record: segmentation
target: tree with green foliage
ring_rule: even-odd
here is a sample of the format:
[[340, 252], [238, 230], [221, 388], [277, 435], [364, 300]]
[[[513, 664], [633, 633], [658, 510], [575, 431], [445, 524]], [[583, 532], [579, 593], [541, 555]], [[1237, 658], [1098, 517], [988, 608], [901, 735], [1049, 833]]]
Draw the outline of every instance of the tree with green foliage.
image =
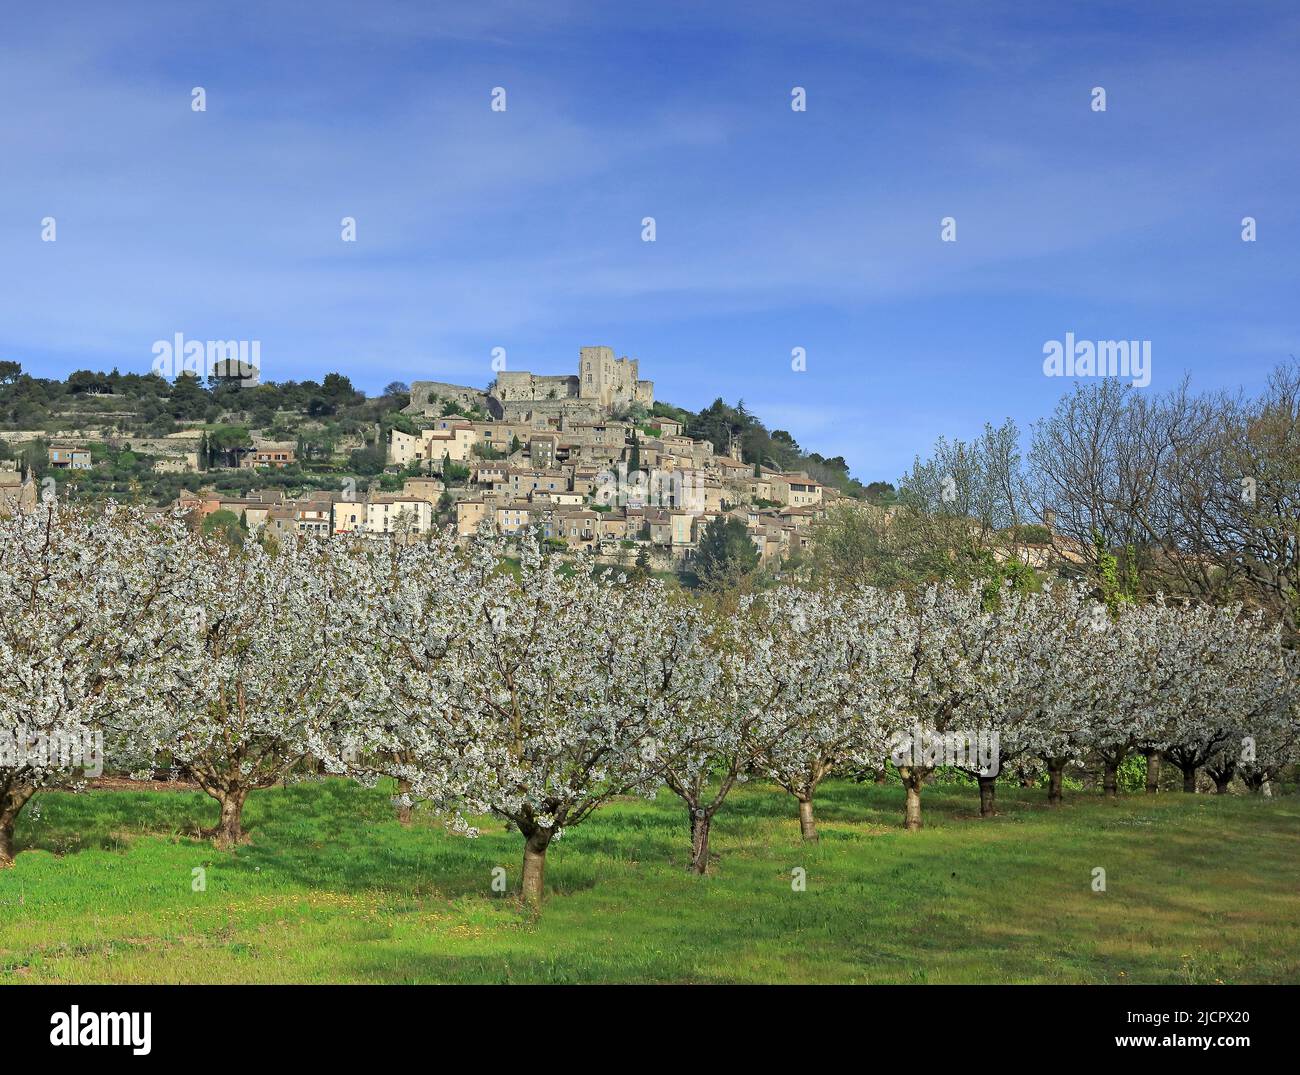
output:
[[200, 532], [206, 536], [216, 535], [233, 548], [243, 547], [247, 534], [244, 522], [230, 510], [220, 509], [205, 516], [200, 525]]
[[197, 376], [183, 372], [172, 384], [169, 401], [171, 413], [176, 419], [189, 420], [204, 418], [211, 399]]
[[629, 476], [637, 473], [641, 470], [640, 461], [639, 439], [635, 427], [632, 432], [631, 444], [627, 468]]
[[695, 561], [696, 573], [705, 589], [715, 590], [725, 589], [738, 585], [752, 575], [759, 563], [759, 553], [743, 522], [736, 518], [719, 516], [711, 520], [705, 527], [701, 535]]
[[249, 430], [242, 426], [219, 426], [210, 432], [207, 438], [208, 448], [213, 462], [219, 461], [224, 465], [238, 468], [240, 452], [252, 447], [252, 440]]
[[382, 474], [387, 461], [387, 454], [383, 447], [378, 445], [371, 445], [364, 448], [352, 451], [350, 457], [350, 467], [355, 473], [368, 476]]
[[450, 460], [449, 453], [445, 453], [442, 464], [441, 476], [446, 484], [451, 485], [463, 484], [468, 481], [470, 470], [468, 465]]
[[1094, 554], [1097, 566], [1098, 584], [1101, 600], [1113, 615], [1121, 605], [1134, 603], [1138, 595], [1138, 581], [1135, 563], [1136, 558], [1132, 545], [1125, 549], [1125, 567], [1121, 571], [1120, 560], [1107, 546], [1101, 531], [1093, 530]]

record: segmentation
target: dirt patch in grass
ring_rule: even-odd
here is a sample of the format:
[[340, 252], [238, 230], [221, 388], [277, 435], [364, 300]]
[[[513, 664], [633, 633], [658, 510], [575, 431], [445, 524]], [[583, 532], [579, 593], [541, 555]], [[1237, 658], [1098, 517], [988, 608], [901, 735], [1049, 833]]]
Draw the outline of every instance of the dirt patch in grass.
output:
[[109, 791], [163, 791], [192, 792], [201, 790], [197, 783], [179, 780], [134, 780], [128, 777], [110, 776], [101, 776], [86, 782], [85, 786], [87, 790]]

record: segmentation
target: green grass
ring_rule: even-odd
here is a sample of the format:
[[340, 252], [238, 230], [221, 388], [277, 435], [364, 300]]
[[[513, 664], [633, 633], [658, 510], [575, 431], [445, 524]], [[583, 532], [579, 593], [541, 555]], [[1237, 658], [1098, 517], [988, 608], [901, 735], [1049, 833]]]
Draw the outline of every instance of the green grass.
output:
[[[1296, 982], [1300, 974], [1300, 797], [1131, 796], [1112, 804], [1078, 793], [1060, 810], [1049, 810], [1040, 790], [1000, 789], [1002, 816], [981, 822], [972, 789], [938, 786], [925, 790], [926, 830], [901, 832], [901, 788], [831, 784], [819, 798], [821, 843], [801, 844], [791, 797], [765, 786], [744, 786], [732, 796], [715, 822], [715, 871], [704, 879], [687, 874], [684, 811], [673, 798], [614, 803], [552, 846], [544, 912], [534, 919], [491, 890], [493, 868], [505, 867], [512, 890], [519, 880], [520, 838], [489, 820], [477, 841], [448, 835], [431, 818], [400, 828], [383, 793], [329, 780], [254, 795], [246, 809], [253, 842], [232, 852], [215, 850], [192, 833], [215, 820], [215, 806], [199, 794], [164, 792], [42, 793], [18, 823], [18, 864], [0, 875], [0, 982], [1173, 982]], [[193, 868], [206, 869], [206, 892], [191, 891]], [[1092, 891], [1092, 870], [1106, 869], [1107, 892]], [[807, 891], [792, 891], [794, 868], [806, 870]]]

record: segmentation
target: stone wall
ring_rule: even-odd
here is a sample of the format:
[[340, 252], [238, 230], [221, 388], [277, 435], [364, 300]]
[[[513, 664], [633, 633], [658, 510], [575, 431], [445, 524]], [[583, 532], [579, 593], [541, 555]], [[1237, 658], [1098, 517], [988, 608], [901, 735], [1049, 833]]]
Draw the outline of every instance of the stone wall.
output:
[[488, 396], [486, 392], [466, 386], [434, 381], [416, 381], [411, 384], [411, 402], [405, 409], [405, 413], [422, 414], [435, 395], [439, 400], [450, 401], [467, 410], [471, 410], [476, 407], [485, 412], [489, 411]]
[[529, 400], [539, 401], [575, 398], [579, 395], [577, 377], [565, 375], [536, 375], [526, 372], [515, 372], [501, 371], [488, 392], [502, 402]]

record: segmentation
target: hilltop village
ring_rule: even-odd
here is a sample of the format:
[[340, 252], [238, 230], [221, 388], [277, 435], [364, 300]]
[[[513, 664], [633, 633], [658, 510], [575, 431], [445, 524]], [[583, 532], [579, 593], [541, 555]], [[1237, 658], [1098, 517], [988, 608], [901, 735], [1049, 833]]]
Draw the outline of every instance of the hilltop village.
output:
[[[293, 531], [320, 534], [422, 532], [433, 527], [440, 512], [449, 515], [461, 536], [473, 534], [485, 521], [507, 536], [531, 526], [552, 542], [609, 555], [645, 547], [656, 566], [679, 567], [691, 559], [705, 524], [725, 513], [742, 520], [764, 563], [777, 563], [802, 550], [810, 525], [838, 493], [802, 472], [788, 473], [742, 461], [738, 454], [717, 454], [711, 442], [687, 437], [680, 421], [649, 415], [654, 402], [654, 383], [639, 378], [638, 362], [598, 345], [580, 349], [577, 374], [549, 375], [502, 371], [485, 390], [428, 380], [413, 382], [406, 411], [414, 429], [389, 431], [387, 465], [405, 475], [400, 491], [322, 490], [291, 499], [278, 492], [260, 492], [237, 498], [195, 494], [178, 499], [181, 506], [204, 514], [224, 510], [238, 514], [252, 531], [266, 526], [272, 535]], [[291, 450], [254, 452], [250, 466], [275, 468], [292, 462]]]
[[[310, 443], [259, 436], [226, 442], [211, 421], [162, 435], [133, 437], [125, 446], [154, 479], [190, 484], [196, 475], [209, 480], [195, 489], [182, 486], [170, 502], [203, 520], [225, 513], [247, 532], [281, 536], [289, 533], [386, 535], [423, 532], [449, 524], [466, 537], [486, 523], [508, 536], [532, 526], [554, 547], [590, 550], [603, 559], [637, 559], [663, 570], [688, 569], [706, 524], [723, 515], [742, 522], [764, 564], [778, 565], [802, 554], [813, 523], [842, 491], [800, 471], [743, 460], [738, 437], [725, 444], [688, 434], [684, 418], [669, 416], [670, 407], [655, 407], [654, 382], [640, 378], [637, 360], [617, 356], [609, 346], [581, 347], [575, 373], [553, 375], [501, 370], [485, 389], [428, 380], [409, 385], [409, 400], [371, 433], [330, 448], [381, 455], [371, 472], [325, 477], [295, 489], [288, 476], [308, 472]], [[78, 434], [33, 441], [46, 486], [75, 489], [111, 463], [123, 439], [77, 429]], [[16, 463], [0, 461], [0, 510], [35, 503], [39, 484]], [[100, 399], [85, 398], [85, 406], [121, 397], [121, 387], [106, 387]], [[6, 433], [12, 441], [33, 434]]]

